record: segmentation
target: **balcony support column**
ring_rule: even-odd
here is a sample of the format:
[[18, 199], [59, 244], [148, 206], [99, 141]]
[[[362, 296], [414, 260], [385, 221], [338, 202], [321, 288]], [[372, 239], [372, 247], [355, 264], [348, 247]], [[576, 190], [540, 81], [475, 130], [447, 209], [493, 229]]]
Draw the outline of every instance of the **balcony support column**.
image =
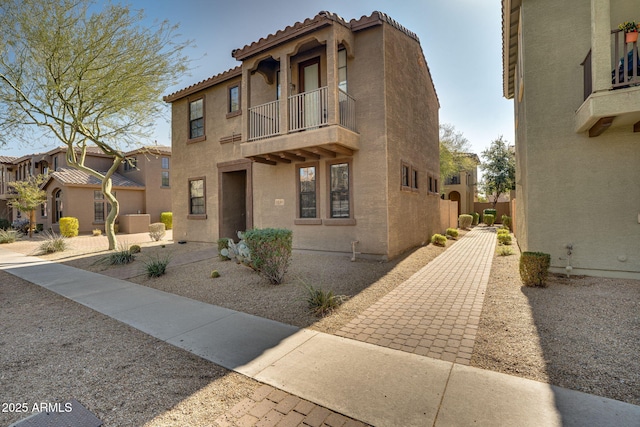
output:
[[591, 40], [592, 62], [592, 76], [593, 92], [608, 91], [611, 86], [611, 45], [610, 0], [591, 0]]
[[243, 64], [242, 71], [242, 76], [240, 88], [240, 107], [243, 112], [242, 117], [242, 131], [243, 141], [247, 141], [249, 137], [250, 133], [250, 119], [249, 108], [251, 107], [250, 96], [251, 84], [250, 86], [251, 73], [249, 67]]
[[336, 40], [335, 28], [332, 28], [329, 34], [326, 45], [327, 71], [328, 101], [327, 110], [327, 123], [333, 125], [339, 123], [338, 116], [339, 107], [338, 86], [338, 48]]
[[291, 94], [291, 76], [290, 55], [283, 51], [279, 58], [280, 66], [280, 88], [279, 111], [279, 131], [283, 136], [289, 132], [289, 97]]

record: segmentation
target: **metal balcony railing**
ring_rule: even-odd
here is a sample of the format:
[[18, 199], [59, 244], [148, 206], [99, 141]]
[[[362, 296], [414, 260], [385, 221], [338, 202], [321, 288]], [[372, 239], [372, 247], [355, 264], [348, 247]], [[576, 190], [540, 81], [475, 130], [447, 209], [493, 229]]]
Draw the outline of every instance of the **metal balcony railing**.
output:
[[249, 141], [267, 138], [279, 134], [279, 101], [275, 101], [249, 108], [249, 131]]

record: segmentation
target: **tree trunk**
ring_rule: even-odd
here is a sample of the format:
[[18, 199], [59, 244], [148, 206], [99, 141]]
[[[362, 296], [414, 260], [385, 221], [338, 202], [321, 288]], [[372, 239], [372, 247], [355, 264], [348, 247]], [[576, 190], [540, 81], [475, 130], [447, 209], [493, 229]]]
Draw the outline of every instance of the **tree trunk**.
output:
[[35, 210], [31, 210], [29, 213], [29, 238], [32, 238], [33, 230], [35, 222]]

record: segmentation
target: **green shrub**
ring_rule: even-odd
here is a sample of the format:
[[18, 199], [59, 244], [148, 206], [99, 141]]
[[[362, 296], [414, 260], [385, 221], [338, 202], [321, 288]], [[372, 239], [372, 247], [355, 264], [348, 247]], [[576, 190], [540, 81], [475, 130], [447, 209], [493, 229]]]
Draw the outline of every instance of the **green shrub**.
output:
[[431, 239], [431, 243], [438, 246], [443, 246], [443, 248], [446, 244], [447, 239], [446, 236], [439, 234], [434, 234]]
[[160, 241], [165, 235], [166, 234], [165, 229], [165, 224], [161, 222], [157, 223], [154, 223], [150, 224], [149, 229], [149, 234], [151, 238], [155, 241]]
[[17, 235], [17, 231], [13, 230], [8, 230], [0, 229], [0, 244], [7, 243], [11, 243], [15, 242]]
[[453, 228], [447, 228], [446, 231], [446, 235], [449, 236], [450, 236], [455, 239], [456, 238], [459, 236], [459, 233], [457, 229]]
[[35, 226], [35, 232], [40, 233], [44, 231], [44, 224], [40, 223], [37, 223]]
[[108, 264], [113, 265], [121, 265], [130, 263], [135, 260], [135, 255], [128, 249], [124, 249], [122, 248], [108, 255], [107, 260]]
[[510, 234], [508, 233], [499, 233], [497, 236], [498, 242], [503, 245], [511, 245], [512, 243], [512, 238]]
[[220, 277], [220, 272], [219, 274], [218, 270], [213, 270], [210, 275], [211, 278], [216, 278]]
[[310, 286], [306, 286], [308, 293], [306, 301], [307, 301], [308, 307], [316, 316], [323, 317], [337, 308], [342, 302], [342, 298], [334, 295], [333, 291], [325, 291], [321, 289], [317, 289]]
[[459, 216], [458, 221], [459, 228], [463, 229], [467, 229], [472, 225], [473, 217], [467, 214], [463, 214]]
[[494, 224], [495, 216], [490, 214], [487, 214], [483, 215], [483, 221], [486, 225], [491, 226]]
[[503, 228], [499, 228], [497, 231], [498, 236], [499, 235], [504, 234], [510, 234], [510, 231], [507, 229]]
[[40, 252], [46, 254], [58, 252], [61, 252], [67, 249], [67, 238], [61, 235], [57, 234], [53, 232], [44, 232], [45, 240], [40, 244], [39, 248]]
[[511, 217], [504, 214], [501, 216], [503, 227], [506, 227], [507, 229], [511, 229], [512, 222], [512, 218]]
[[479, 213], [475, 212], [472, 213], [473, 218], [472, 225], [478, 225], [479, 221]]
[[224, 261], [226, 260], [230, 260], [230, 258], [229, 257], [222, 254], [224, 248], [227, 250], [225, 253], [229, 253], [228, 252], [229, 245], [228, 244], [229, 239], [227, 238], [222, 238], [217, 240], [218, 252], [219, 258]]
[[483, 210], [483, 222], [484, 220], [484, 216], [487, 215], [492, 215], [494, 216], [494, 220], [497, 216], [497, 211], [496, 209], [492, 209], [488, 208]]
[[253, 229], [244, 233], [244, 239], [250, 251], [252, 266], [272, 284], [281, 284], [290, 262], [292, 247], [292, 231], [287, 229], [278, 229], [268, 228], [266, 229]]
[[11, 228], [11, 224], [10, 221], [4, 218], [0, 218], [0, 230], [7, 230]]
[[139, 245], [135, 244], [130, 246], [129, 250], [132, 254], [136, 254], [141, 252], [141, 248]]
[[157, 255], [155, 257], [151, 257], [144, 262], [145, 270], [147, 274], [147, 277], [159, 277], [165, 274], [167, 266], [170, 261], [170, 255], [167, 254], [163, 256]]
[[167, 230], [171, 230], [172, 228], [172, 212], [162, 212], [160, 215], [160, 222], [165, 224], [165, 229]]
[[523, 252], [520, 259], [519, 268], [520, 276], [524, 285], [527, 286], [533, 286], [546, 287], [546, 280], [550, 263], [550, 255], [545, 253], [537, 252]]
[[59, 219], [60, 233], [62, 236], [70, 238], [70, 237], [74, 237], [78, 235], [79, 227], [79, 222], [77, 218], [73, 217], [63, 217]]
[[508, 256], [513, 254], [513, 251], [511, 247], [509, 246], [499, 246], [498, 249], [498, 254], [501, 256]]

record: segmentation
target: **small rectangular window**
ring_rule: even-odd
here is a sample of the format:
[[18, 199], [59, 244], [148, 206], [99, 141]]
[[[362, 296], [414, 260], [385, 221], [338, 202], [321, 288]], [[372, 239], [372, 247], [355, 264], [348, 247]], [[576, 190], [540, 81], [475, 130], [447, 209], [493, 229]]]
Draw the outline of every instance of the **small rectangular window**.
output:
[[434, 192], [433, 189], [433, 177], [429, 176], [428, 181], [428, 191], [430, 192]]
[[41, 217], [47, 217], [47, 203], [45, 202], [41, 204]]
[[169, 169], [169, 158], [167, 157], [162, 157], [161, 160], [161, 168], [164, 169]]
[[298, 185], [299, 189], [299, 218], [317, 218], [317, 185], [316, 166], [309, 166], [307, 167], [298, 167], [299, 173], [298, 175], [299, 179]]
[[188, 212], [192, 215], [202, 215], [206, 214], [205, 196], [204, 179], [193, 179], [189, 181], [190, 212]]
[[411, 188], [415, 190], [419, 189], [418, 188], [418, 171], [415, 169], [411, 168], [412, 177], [411, 180]]
[[162, 171], [162, 181], [161, 186], [164, 187], [169, 187], [169, 172], [167, 171]]
[[229, 101], [228, 112], [231, 113], [239, 111], [240, 107], [240, 97], [239, 86], [236, 85], [229, 88]]
[[199, 138], [204, 136], [204, 108], [203, 97], [194, 101], [190, 102], [189, 107], [189, 117], [190, 129], [189, 138], [192, 139]]
[[347, 56], [345, 47], [338, 50], [338, 86], [341, 91], [347, 92]]
[[125, 158], [124, 161], [124, 171], [127, 172], [138, 169], [137, 168], [137, 159], [136, 157], [133, 157], [129, 158]]
[[330, 218], [350, 218], [350, 184], [349, 163], [338, 163], [330, 165]]
[[100, 202], [94, 202], [94, 222], [104, 222], [105, 220], [104, 202], [102, 201], [98, 201]]
[[405, 188], [409, 188], [410, 186], [410, 169], [409, 165], [403, 163], [401, 166], [401, 186]]

